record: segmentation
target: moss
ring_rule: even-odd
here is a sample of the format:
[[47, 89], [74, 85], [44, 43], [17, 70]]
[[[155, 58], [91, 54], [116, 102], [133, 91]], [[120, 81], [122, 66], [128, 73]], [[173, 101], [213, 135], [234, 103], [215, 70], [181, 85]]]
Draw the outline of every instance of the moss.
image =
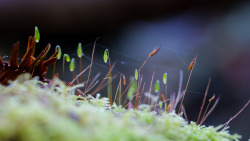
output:
[[110, 107], [108, 98], [99, 98], [99, 95], [95, 98], [90, 96], [86, 97], [80, 97], [84, 100], [76, 100], [80, 99], [74, 95], [74, 88], [68, 88], [61, 81], [57, 79], [51, 84], [44, 84], [40, 82], [35, 78], [31, 80], [27, 80], [18, 78], [19, 80], [14, 81], [8, 86], [4, 86], [0, 85], [0, 140], [44, 141], [48, 140], [61, 141], [81, 141], [85, 140], [92, 141], [118, 141], [136, 141], [141, 140], [146, 141], [173, 140], [180, 141], [191, 140], [204, 141], [208, 140], [215, 141], [223, 141], [240, 139], [240, 135], [230, 135], [227, 130], [218, 131], [220, 127], [212, 127], [198, 126], [192, 122], [189, 125], [184, 119], [173, 112], [166, 114], [157, 114], [154, 112], [149, 112], [145, 106], [140, 110], [126, 110], [120, 106], [114, 105]]

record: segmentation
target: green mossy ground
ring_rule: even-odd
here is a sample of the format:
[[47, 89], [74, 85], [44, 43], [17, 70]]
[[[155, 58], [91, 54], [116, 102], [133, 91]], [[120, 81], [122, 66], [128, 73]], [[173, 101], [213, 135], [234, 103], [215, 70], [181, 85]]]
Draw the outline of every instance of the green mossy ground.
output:
[[165, 140], [174, 141], [183, 141], [187, 140], [202, 141], [219, 141], [236, 140], [240, 138], [238, 134], [230, 135], [227, 130], [222, 131], [218, 131], [219, 127], [212, 127], [198, 126], [194, 123], [189, 124], [181, 117], [173, 113], [164, 114], [160, 113], [156, 114], [145, 109], [137, 110], [126, 110], [120, 107], [110, 108], [109, 105], [109, 100], [106, 98], [95, 98], [90, 96], [81, 101], [77, 100], [77, 98], [74, 94], [74, 88], [68, 88], [59, 80], [55, 80], [54, 83], [49, 86], [41, 87], [42, 83], [36, 80], [38, 79], [26, 80], [23, 75], [22, 78], [13, 82], [8, 86], [4, 86], [0, 85], [0, 140], [3, 141], [17, 140], [24, 141], [80, 141], [134, 141], [161, 141]]

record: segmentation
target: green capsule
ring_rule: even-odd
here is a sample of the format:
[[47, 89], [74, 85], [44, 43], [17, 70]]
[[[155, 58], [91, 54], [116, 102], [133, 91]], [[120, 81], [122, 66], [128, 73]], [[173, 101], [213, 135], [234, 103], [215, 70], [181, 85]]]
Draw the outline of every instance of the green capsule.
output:
[[36, 43], [38, 43], [40, 39], [40, 34], [38, 29], [36, 25], [35, 27], [35, 39]]
[[75, 59], [73, 57], [70, 63], [70, 71], [73, 72], [75, 67]]
[[67, 62], [70, 62], [70, 56], [68, 54], [64, 54], [64, 58], [65, 58]]
[[138, 72], [136, 68], [135, 73], [135, 80], [138, 80]]
[[82, 50], [82, 44], [80, 43], [78, 44], [77, 53], [78, 57], [81, 58], [83, 53]]
[[166, 84], [167, 82], [167, 73], [164, 73], [163, 78], [163, 83]]
[[109, 55], [108, 50], [107, 48], [104, 52], [104, 56], [103, 57], [105, 63], [107, 63], [107, 62], [109, 58], [109, 57], [108, 53]]
[[160, 88], [159, 80], [157, 80], [155, 84], [155, 88], [154, 86], [155, 90], [155, 93], [158, 93]]
[[55, 51], [59, 50], [58, 54], [57, 55], [57, 56], [58, 61], [61, 57], [62, 53], [61, 49], [59, 45], [57, 45]]

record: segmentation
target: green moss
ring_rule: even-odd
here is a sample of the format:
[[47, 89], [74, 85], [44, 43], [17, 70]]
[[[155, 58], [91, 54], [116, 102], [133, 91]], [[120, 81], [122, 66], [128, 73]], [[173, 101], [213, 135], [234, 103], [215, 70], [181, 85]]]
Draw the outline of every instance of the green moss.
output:
[[74, 95], [74, 89], [66, 87], [60, 80], [55, 80], [52, 85], [42, 84], [37, 79], [27, 80], [22, 75], [22, 79], [13, 82], [8, 86], [4, 86], [0, 85], [0, 141], [11, 140], [36, 141], [44, 141], [48, 140], [61, 141], [107, 141], [115, 141], [119, 140], [124, 141], [136, 141], [141, 140], [146, 141], [173, 140], [180, 141], [191, 140], [204, 141], [208, 140], [215, 141], [224, 141], [238, 139], [241, 137], [236, 134], [231, 136], [226, 130], [222, 131], [218, 131], [219, 127], [212, 127], [198, 126], [194, 123], [189, 124], [181, 117], [175, 114], [176, 113], [161, 114], [153, 112], [148, 112], [147, 108], [139, 108], [140, 110], [126, 110], [120, 106], [113, 105], [111, 109], [109, 105], [109, 99], [96, 97], [96, 98], [90, 96], [83, 98], [85, 100], [76, 100], [80, 98]]

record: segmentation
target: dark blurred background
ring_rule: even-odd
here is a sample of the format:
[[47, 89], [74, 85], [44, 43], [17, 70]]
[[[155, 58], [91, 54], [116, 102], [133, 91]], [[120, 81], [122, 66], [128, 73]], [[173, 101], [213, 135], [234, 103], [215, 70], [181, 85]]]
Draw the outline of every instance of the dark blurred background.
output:
[[[63, 0], [35, 0], [31, 1], [25, 0], [0, 0], [0, 56], [9, 56], [12, 44], [17, 41], [21, 42], [21, 54], [25, 53], [25, 48], [27, 44], [28, 36], [34, 34], [34, 27], [38, 26], [41, 36], [41, 40], [37, 46], [38, 50], [44, 49], [47, 43], [51, 43], [53, 49], [56, 45], [60, 45], [64, 53], [68, 53], [72, 57], [77, 58], [76, 51], [76, 47], [80, 41], [84, 46], [83, 50], [85, 54], [83, 64], [86, 67], [89, 63], [93, 44], [96, 37], [100, 37], [96, 50], [94, 69], [91, 76], [92, 79], [96, 73], [100, 72], [104, 75], [108, 70], [108, 66], [102, 62], [103, 51], [107, 48], [110, 50], [111, 62], [115, 60], [117, 64], [113, 73], [119, 75], [120, 71], [128, 77], [134, 74], [134, 69], [138, 69], [148, 55], [156, 45], [161, 45], [161, 51], [148, 61], [142, 72], [146, 86], [145, 91], [148, 91], [151, 78], [153, 71], [156, 71], [154, 82], [158, 79], [162, 81], [162, 76], [164, 72], [168, 72], [168, 93], [172, 94], [178, 90], [179, 76], [179, 71], [183, 70], [184, 74], [183, 83], [183, 90], [185, 87], [189, 73], [187, 67], [198, 51], [199, 57], [191, 78], [190, 83], [184, 103], [189, 119], [196, 121], [209, 77], [212, 79], [208, 97], [209, 99], [215, 92], [216, 96], [221, 96], [221, 100], [214, 111], [208, 118], [204, 125], [217, 125], [225, 123], [232, 116], [238, 112], [250, 98], [250, 2], [237, 0], [211, 0], [206, 2], [198, 0], [132, 0], [123, 1], [111, 0], [73, 0], [69, 1]], [[249, 105], [239, 116], [230, 123], [230, 132], [243, 135], [243, 140], [250, 138], [250, 110]], [[68, 82], [72, 79], [72, 73], [66, 70]], [[61, 72], [61, 67], [59, 62], [56, 68], [57, 72]], [[84, 79], [86, 79], [87, 74], [84, 74]]]

